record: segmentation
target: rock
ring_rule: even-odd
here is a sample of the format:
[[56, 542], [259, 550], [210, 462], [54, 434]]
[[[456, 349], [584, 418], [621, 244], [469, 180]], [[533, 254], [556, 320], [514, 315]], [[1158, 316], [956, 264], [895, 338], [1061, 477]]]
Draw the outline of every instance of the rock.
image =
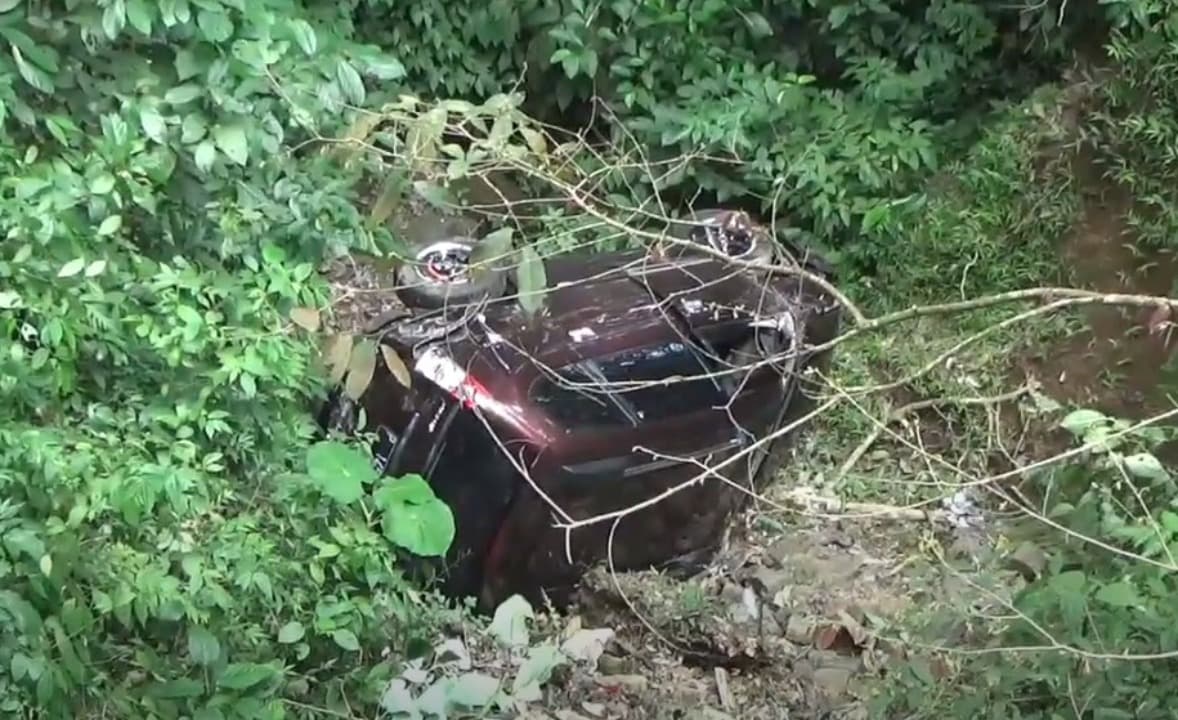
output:
[[596, 678], [597, 684], [604, 687], [617, 688], [631, 692], [645, 692], [649, 684], [647, 678], [640, 675], [629, 674], [623, 675], [619, 674], [617, 675], [607, 675]]
[[859, 657], [848, 658], [832, 653], [817, 653], [813, 660], [815, 666], [810, 675], [811, 682], [817, 690], [831, 700], [837, 700], [846, 694], [854, 677], [863, 668]]
[[814, 619], [796, 614], [791, 614], [788, 619], [785, 630], [785, 636], [787, 640], [796, 644], [805, 645], [811, 644], [815, 627]]
[[597, 665], [600, 672], [606, 675], [615, 675], [624, 674], [627, 668], [625, 662], [622, 658], [605, 652], [599, 659]]
[[812, 675], [812, 680], [817, 690], [829, 699], [836, 699], [846, 695], [853, 673], [846, 668], [830, 667], [816, 668]]
[[760, 567], [753, 573], [753, 577], [763, 585], [768, 598], [774, 598], [791, 584], [792, 577], [792, 573], [786, 570], [773, 569], [764, 567]]
[[786, 535], [774, 542], [767, 550], [768, 559], [772, 560], [775, 567], [779, 568], [786, 567], [792, 557], [806, 554], [809, 549], [807, 543], [803, 539], [793, 535]]

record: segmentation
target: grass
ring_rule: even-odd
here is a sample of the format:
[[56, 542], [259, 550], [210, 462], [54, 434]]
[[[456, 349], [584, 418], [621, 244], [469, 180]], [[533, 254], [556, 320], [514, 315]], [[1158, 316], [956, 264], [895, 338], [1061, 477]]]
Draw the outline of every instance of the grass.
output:
[[[867, 312], [879, 314], [919, 304], [947, 302], [1059, 282], [1066, 276], [1059, 247], [1080, 214], [1082, 197], [1071, 176], [1070, 132], [1064, 92], [1048, 86], [1020, 104], [997, 111], [984, 134], [966, 154], [947, 165], [911, 210], [878, 232], [886, 233], [874, 278], [853, 282], [848, 290]], [[1015, 389], [1021, 382], [1015, 359], [1075, 331], [1082, 321], [1076, 313], [1038, 319], [991, 333], [960, 354], [890, 392], [860, 399], [861, 410], [844, 403], [821, 420], [809, 464], [831, 474], [875, 426], [864, 411], [880, 419], [897, 406], [930, 398], [991, 396]], [[913, 376], [956, 344], [1030, 307], [1025, 304], [987, 308], [964, 314], [919, 319], [840, 345], [833, 381], [842, 388], [885, 383]], [[945, 493], [945, 488], [930, 483], [951, 478], [920, 460], [920, 453], [883, 439], [833, 488], [846, 500], [906, 503]], [[947, 459], [981, 472], [993, 430], [986, 408], [971, 407], [921, 415], [919, 424], [925, 436], [938, 433]], [[920, 438], [911, 431], [904, 434], [915, 442]]]

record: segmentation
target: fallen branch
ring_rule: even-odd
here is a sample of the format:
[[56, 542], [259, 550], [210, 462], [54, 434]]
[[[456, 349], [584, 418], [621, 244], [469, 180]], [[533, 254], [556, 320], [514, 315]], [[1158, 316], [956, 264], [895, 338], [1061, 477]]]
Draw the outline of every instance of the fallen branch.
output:
[[988, 406], [999, 405], [1019, 399], [1033, 388], [1028, 384], [1010, 392], [990, 397], [961, 397], [933, 398], [913, 402], [892, 410], [855, 448], [836, 472], [833, 479], [836, 483], [847, 475], [851, 470], [883, 435], [888, 425], [898, 422], [911, 414], [924, 410], [948, 406]]

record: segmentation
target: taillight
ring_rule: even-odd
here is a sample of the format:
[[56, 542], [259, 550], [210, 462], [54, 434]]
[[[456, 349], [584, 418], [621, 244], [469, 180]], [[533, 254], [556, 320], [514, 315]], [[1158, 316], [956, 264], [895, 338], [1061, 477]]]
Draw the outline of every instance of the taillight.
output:
[[436, 345], [428, 348], [419, 356], [415, 365], [416, 371], [439, 386], [468, 408], [485, 406], [492, 398], [487, 388], [444, 353], [442, 348]]

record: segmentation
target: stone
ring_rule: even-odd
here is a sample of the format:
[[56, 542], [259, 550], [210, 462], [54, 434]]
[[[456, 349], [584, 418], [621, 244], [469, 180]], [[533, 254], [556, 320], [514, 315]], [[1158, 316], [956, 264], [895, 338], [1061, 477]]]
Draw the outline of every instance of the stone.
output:
[[606, 687], [611, 687], [618, 688], [632, 692], [644, 692], [648, 687], [649, 683], [646, 677], [640, 675], [630, 674], [618, 674], [614, 675], [606, 675], [596, 678], [597, 684]]

